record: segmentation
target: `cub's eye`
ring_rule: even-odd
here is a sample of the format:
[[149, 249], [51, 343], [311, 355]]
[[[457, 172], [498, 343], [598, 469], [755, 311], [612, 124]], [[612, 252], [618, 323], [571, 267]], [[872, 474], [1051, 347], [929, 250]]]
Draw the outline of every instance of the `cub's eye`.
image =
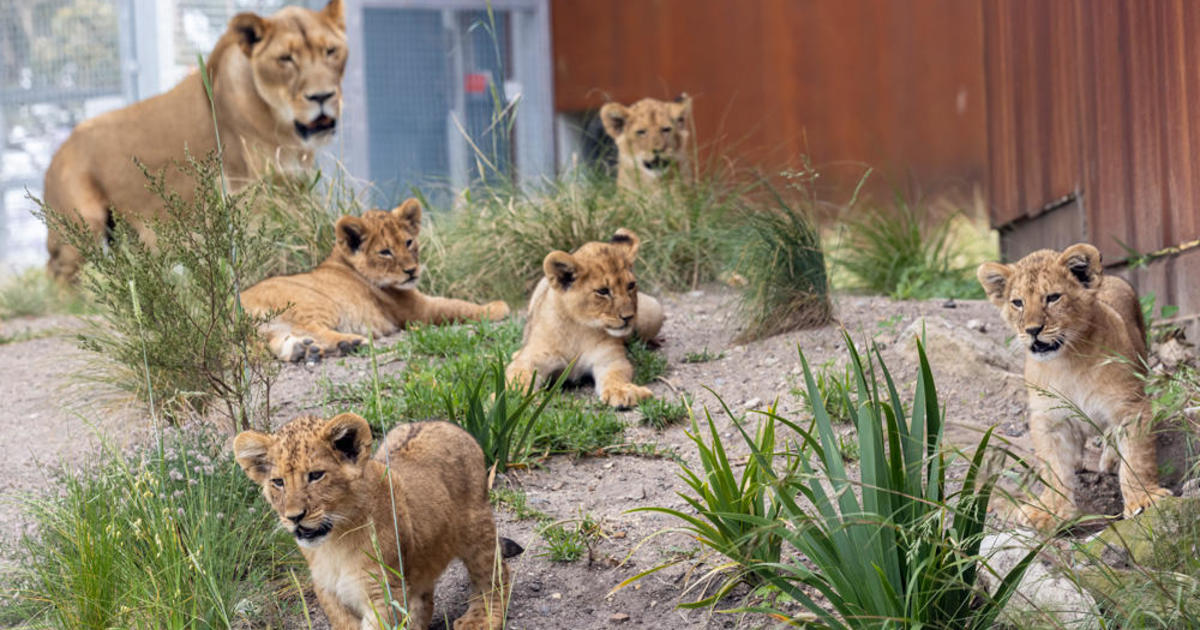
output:
[[308, 474], [308, 479], [310, 483], [318, 481], [325, 476], [325, 471], [313, 471]]
[[336, 47], [331, 46], [327, 48], [325, 52], [327, 56], [331, 57], [335, 55], [337, 51]]
[[293, 55], [289, 53], [290, 54], [285, 54], [278, 57], [278, 61], [282, 64], [294, 63], [294, 59]]
[[647, 130], [643, 128], [644, 129], [639, 129], [635, 131], [636, 135], [641, 136], [645, 136], [647, 132]]
[[683, 125], [685, 123], [685, 119], [682, 115], [676, 119], [676, 121], [679, 125]]
[[603, 288], [596, 289], [595, 294], [606, 297], [611, 295], [611, 291], [606, 287], [601, 287]]
[[408, 239], [405, 243], [406, 248], [411, 248], [413, 244], [413, 240], [412, 239]]
[[383, 250], [379, 250], [378, 254], [381, 256], [387, 257], [391, 257], [394, 253], [389, 249], [381, 249]]
[[660, 129], [664, 133], [669, 133], [673, 130], [671, 126], [665, 126]]
[[1018, 309], [1024, 308], [1023, 307], [1023, 300], [1019, 299], [1015, 299], [1011, 301], [1012, 306]]
[[270, 480], [273, 486], [277, 488], [284, 488], [284, 480], [281, 478], [274, 478]]
[[627, 286], [627, 290], [631, 291], [635, 289], [636, 287], [636, 282], [630, 282]]
[[1051, 304], [1058, 301], [1061, 297], [1061, 294], [1057, 293], [1048, 294], [1045, 298], [1046, 304]]

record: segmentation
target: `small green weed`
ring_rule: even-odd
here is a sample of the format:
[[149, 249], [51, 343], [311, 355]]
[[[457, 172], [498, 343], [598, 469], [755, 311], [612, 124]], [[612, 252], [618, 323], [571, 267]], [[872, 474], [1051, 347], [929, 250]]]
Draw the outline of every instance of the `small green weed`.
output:
[[704, 363], [719, 360], [725, 357], [726, 353], [722, 351], [718, 353], [714, 353], [710, 352], [707, 346], [700, 352], [690, 352], [686, 353], [681, 362], [684, 363]]
[[598, 522], [589, 514], [582, 514], [580, 518], [572, 521], [563, 521], [546, 524], [539, 532], [546, 546], [546, 550], [538, 555], [547, 558], [553, 562], [564, 563], [574, 562], [584, 555], [584, 551], [590, 551], [592, 545], [601, 535], [601, 529]]
[[647, 343], [639, 339], [635, 339], [627, 344], [628, 356], [634, 367], [633, 382], [637, 384], [647, 384], [666, 374], [668, 369], [668, 359], [664, 354], [655, 351], [649, 347]]
[[1155, 312], [1157, 298], [1153, 290], [1139, 296], [1139, 301], [1144, 320], [1148, 344], [1163, 340], [1173, 327], [1168, 324], [1164, 324], [1162, 320], [1169, 320], [1178, 314], [1179, 307], [1175, 305], [1163, 305]]
[[[854, 376], [849, 365], [838, 369], [835, 361], [831, 360], [821, 366], [816, 375], [817, 390], [826, 409], [835, 425], [850, 423], [853, 418], [855, 406], [852, 395]], [[812, 413], [815, 407], [814, 403], [809, 397], [808, 389], [803, 387], [792, 388], [792, 394], [801, 399], [807, 411]]]
[[528, 506], [528, 498], [525, 492], [506, 488], [495, 488], [490, 493], [490, 499], [493, 505], [502, 506], [510, 510], [518, 520], [535, 520], [539, 522], [544, 522], [553, 519], [549, 514]]
[[642, 423], [650, 426], [658, 430], [662, 430], [668, 426], [684, 421], [688, 418], [691, 407], [691, 399], [686, 393], [675, 400], [669, 400], [662, 398], [652, 398], [644, 400], [637, 406], [642, 415]]

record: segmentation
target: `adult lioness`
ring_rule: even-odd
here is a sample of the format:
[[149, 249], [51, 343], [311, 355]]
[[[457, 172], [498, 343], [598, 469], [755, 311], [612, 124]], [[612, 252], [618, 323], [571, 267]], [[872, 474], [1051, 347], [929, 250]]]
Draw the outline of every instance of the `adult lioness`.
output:
[[[1139, 376], [1146, 350], [1144, 323], [1136, 293], [1128, 283], [1115, 276], [1103, 276], [1099, 250], [1081, 242], [1060, 253], [1046, 249], [1034, 252], [1012, 265], [985, 262], [977, 270], [978, 279], [1028, 351], [1024, 364], [1031, 413], [1029, 422], [1036, 455], [1044, 462], [1047, 487], [1038, 506], [1026, 505], [1021, 509], [1034, 527], [1049, 528], [1075, 515], [1076, 473], [1081, 470], [1085, 439], [1098, 430], [1116, 435], [1119, 458], [1102, 458], [1102, 466], [1110, 469], [1117, 464], [1126, 518], [1171, 492], [1158, 486], [1155, 438], [1151, 431], [1152, 412]], [[1064, 400], [1085, 413], [1086, 419], [1079, 418]]]
[[458, 320], [500, 319], [510, 312], [504, 301], [495, 301], [482, 306], [461, 300], [423, 295], [416, 287], [420, 275], [418, 235], [422, 212], [420, 202], [410, 199], [391, 211], [371, 210], [359, 217], [342, 216], [335, 225], [337, 241], [329, 257], [310, 272], [266, 279], [240, 294], [246, 312], [256, 315], [279, 314], [265, 329], [268, 347], [280, 359], [294, 361], [303, 359], [318, 360], [323, 356], [348, 351], [366, 342], [366, 334], [391, 334], [409, 322], [442, 323]]
[[692, 99], [684, 94], [671, 103], [649, 98], [645, 98], [628, 107], [615, 103], [608, 103], [601, 108], [600, 116], [607, 134], [616, 142], [618, 150], [618, 164], [617, 181], [619, 186], [628, 190], [644, 189], [670, 172], [686, 179], [691, 177], [688, 142], [690, 135]]
[[648, 341], [656, 336], [664, 321], [662, 307], [656, 299], [638, 292], [632, 269], [640, 240], [633, 232], [622, 228], [607, 242], [589, 242], [572, 253], [553, 251], [543, 261], [545, 275], [536, 286], [530, 304], [523, 345], [506, 369], [507, 382], [527, 386], [536, 377], [538, 385], [572, 364], [571, 380], [592, 374], [599, 397], [613, 407], [629, 407], [652, 395], [649, 389], [632, 383], [633, 368], [626, 355], [625, 339], [634, 333]]
[[424, 630], [431, 622], [435, 583], [450, 561], [457, 557], [464, 562], [472, 585], [470, 607], [454, 624], [455, 630], [487, 630], [504, 628], [505, 607], [511, 588], [506, 559], [523, 551], [515, 542], [497, 537], [489, 499], [484, 455], [475, 440], [461, 428], [445, 422], [401, 424], [389, 432], [379, 450], [371, 457], [372, 434], [366, 420], [348, 412], [327, 420], [310, 416], [294, 419], [273, 435], [247, 430], [234, 439], [235, 458], [277, 513], [284, 529], [293, 534], [310, 568], [315, 592], [334, 630], [354, 630], [394, 626], [392, 601], [404, 606], [410, 618], [404, 627]]
[[[145, 177], [132, 161], [136, 157], [154, 173], [166, 168], [167, 187], [188, 199], [196, 184], [168, 165], [190, 153], [199, 157], [215, 150], [214, 113], [223, 149], [223, 168], [232, 187], [239, 188], [271, 167], [287, 171], [311, 166], [314, 149], [326, 143], [333, 134], [341, 110], [341, 81], [347, 57], [342, 0], [331, 0], [321, 12], [289, 6], [266, 18], [247, 12], [235, 16], [207, 59], [207, 69], [212, 79], [213, 104], [211, 108], [199, 72], [194, 72], [170, 91], [80, 123], [56, 153], [45, 176], [44, 200], [53, 209], [66, 213], [74, 211], [98, 239], [104, 235], [113, 210], [120, 212], [149, 242], [153, 240], [145, 221], [162, 211], [162, 201], [147, 190]], [[80, 264], [80, 255], [53, 230], [48, 233], [49, 273], [62, 280], [72, 280]]]

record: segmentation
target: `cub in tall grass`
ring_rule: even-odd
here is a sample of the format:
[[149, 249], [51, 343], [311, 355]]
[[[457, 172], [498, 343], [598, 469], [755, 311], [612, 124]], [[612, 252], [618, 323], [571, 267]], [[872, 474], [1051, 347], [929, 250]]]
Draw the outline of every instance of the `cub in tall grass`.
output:
[[474, 439], [458, 426], [443, 422], [401, 424], [388, 433], [380, 449], [371, 457], [372, 433], [365, 419], [345, 412], [329, 420], [308, 416], [296, 418], [272, 435], [254, 431], [243, 432], [234, 439], [235, 459], [277, 512], [283, 528], [294, 536], [309, 566], [316, 595], [334, 630], [381, 628], [377, 621], [390, 619], [397, 601], [409, 612], [407, 628], [428, 628], [432, 617], [435, 583], [452, 559], [460, 558], [466, 567], [472, 587], [468, 611], [454, 623], [455, 630], [487, 630], [504, 627], [505, 610], [511, 587], [505, 559], [524, 551], [514, 542], [497, 536], [488, 494], [484, 454]]
[[[1092, 244], [1079, 243], [1059, 253], [1051, 250], [1035, 251], [1014, 264], [984, 263], [977, 270], [978, 280], [1026, 348], [1025, 371], [1031, 413], [1029, 424], [1036, 454], [1046, 465], [1046, 487], [1038, 505], [1024, 505], [1021, 510], [1033, 526], [1046, 530], [1075, 515], [1076, 472], [1081, 471], [1085, 440], [1098, 431], [1117, 437], [1116, 453], [1107, 447], [1099, 467], [1109, 472], [1118, 466], [1126, 518], [1172, 492], [1159, 486], [1155, 437], [1151, 430], [1152, 415], [1139, 373], [1145, 364], [1145, 326], [1136, 293], [1128, 283], [1118, 277], [1102, 275], [1101, 254]], [[1083, 411], [1087, 418], [1078, 418], [1071, 406]]]
[[654, 186], [669, 172], [686, 180], [691, 178], [688, 141], [690, 137], [692, 104], [691, 98], [684, 93], [672, 103], [650, 98], [645, 98], [627, 107], [618, 103], [608, 103], [601, 108], [600, 116], [607, 134], [615, 141], [618, 151], [617, 183], [622, 189], [635, 190]]
[[329, 257], [312, 271], [295, 275], [269, 278], [241, 293], [242, 307], [255, 316], [278, 315], [263, 327], [270, 352], [284, 361], [319, 360], [324, 356], [351, 351], [367, 341], [365, 334], [391, 334], [410, 322], [437, 324], [463, 320], [502, 319], [510, 310], [503, 300], [480, 305], [452, 298], [425, 296], [416, 287], [420, 275], [418, 235], [422, 213], [420, 201], [409, 199], [391, 211], [371, 210], [359, 217], [343, 216], [335, 223], [336, 243]]
[[650, 389], [632, 383], [633, 367], [626, 355], [625, 340], [633, 334], [650, 341], [659, 333], [665, 318], [661, 304], [653, 297], [639, 293], [633, 270], [640, 239], [632, 232], [622, 227], [606, 242], [588, 242], [572, 253], [553, 251], [543, 261], [544, 276], [538, 283], [531, 298], [523, 345], [506, 369], [507, 382], [526, 386], [535, 379], [538, 386], [573, 364], [569, 379], [575, 380], [591, 374], [600, 398], [613, 407], [630, 407], [653, 395]]

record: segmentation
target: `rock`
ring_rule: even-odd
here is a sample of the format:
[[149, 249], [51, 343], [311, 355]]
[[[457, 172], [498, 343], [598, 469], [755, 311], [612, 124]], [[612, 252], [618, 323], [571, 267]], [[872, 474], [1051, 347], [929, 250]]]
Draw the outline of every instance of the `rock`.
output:
[[901, 333], [897, 340], [898, 350], [913, 362], [917, 360], [916, 339], [924, 338], [926, 352], [932, 366], [938, 371], [951, 373], [974, 379], [980, 378], [985, 367], [995, 368], [1010, 373], [1021, 371], [1023, 357], [1014, 356], [1014, 352], [987, 337], [953, 324], [941, 317], [932, 316], [918, 318]]
[[1188, 480], [1184, 483], [1181, 489], [1181, 497], [1186, 498], [1200, 498], [1200, 478], [1196, 478]]
[[987, 329], [986, 323], [981, 320], [977, 319], [971, 319], [966, 322], [965, 326], [967, 329], [982, 333], [986, 333]]
[[[1068, 577], [1061, 574], [1046, 562], [1036, 559], [1027, 566], [1026, 571], [1000, 616], [999, 621], [1018, 627], [1050, 627], [1077, 630], [1100, 628], [1097, 602], [1088, 592]], [[981, 544], [979, 553], [986, 558], [991, 571], [979, 570], [979, 582], [992, 594], [1003, 578], [1037, 545], [1036, 533], [1026, 530], [986, 535]]]
[[627, 622], [630, 620], [630, 615], [623, 613], [613, 613], [609, 618], [609, 622], [615, 624], [619, 624]]
[[1184, 341], [1173, 337], [1155, 347], [1153, 353], [1167, 369], [1173, 369], [1182, 363], [1187, 363], [1191, 361], [1197, 356], [1194, 347]]
[[761, 399], [757, 398], [752, 398], [747, 400], [743, 403], [743, 407], [748, 410], [757, 408], [762, 405]]
[[950, 298], [943, 302], [942, 307], [949, 309], [953, 309], [958, 308], [954, 298]]

